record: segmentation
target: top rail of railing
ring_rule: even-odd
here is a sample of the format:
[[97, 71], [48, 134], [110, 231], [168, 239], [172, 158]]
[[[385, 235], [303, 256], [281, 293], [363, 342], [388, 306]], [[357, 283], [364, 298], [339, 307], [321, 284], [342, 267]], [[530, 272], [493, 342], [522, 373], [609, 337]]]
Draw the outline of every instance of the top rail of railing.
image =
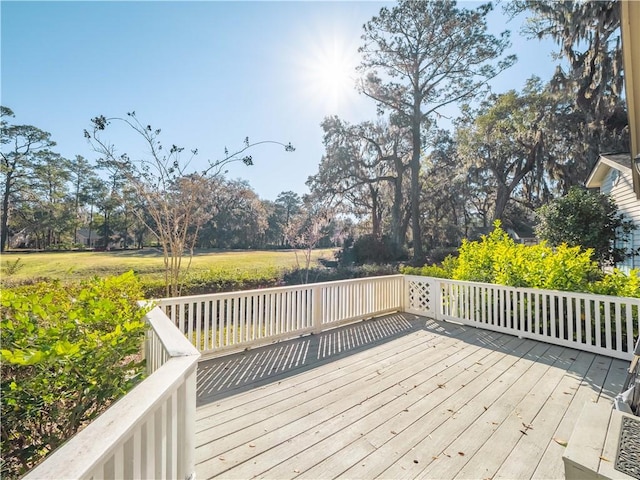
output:
[[356, 283], [367, 283], [373, 281], [382, 281], [390, 279], [403, 279], [406, 275], [398, 274], [371, 277], [366, 277], [333, 281], [321, 282], [287, 286], [261, 288], [246, 290], [216, 293], [191, 295], [175, 297], [166, 297], [150, 300], [156, 305], [162, 305], [174, 303], [180, 303], [184, 301], [190, 301], [207, 300], [213, 297], [220, 298], [232, 298], [240, 294], [245, 295], [285, 292], [313, 288], [332, 287], [338, 285], [346, 285]]

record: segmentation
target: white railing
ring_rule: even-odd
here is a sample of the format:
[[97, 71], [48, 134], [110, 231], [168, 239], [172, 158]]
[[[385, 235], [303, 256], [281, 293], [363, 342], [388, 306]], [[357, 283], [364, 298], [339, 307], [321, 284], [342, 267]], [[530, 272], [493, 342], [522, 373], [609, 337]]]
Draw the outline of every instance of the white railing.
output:
[[27, 475], [24, 479], [127, 479], [142, 478], [165, 479], [193, 478], [195, 470], [195, 438], [196, 372], [199, 353], [180, 333], [157, 306], [146, 315], [150, 327], [145, 343], [148, 377], [108, 409], [94, 421], [48, 457]]
[[631, 359], [634, 348], [634, 335], [639, 333], [640, 299], [526, 288], [517, 288], [498, 285], [415, 276], [405, 276], [407, 298], [405, 311], [442, 320], [454, 321], [484, 329], [493, 330], [627, 360]]
[[510, 287], [415, 276], [394, 275], [388, 276], [239, 292], [161, 299], [146, 317], [150, 327], [145, 343], [148, 377], [131, 391], [29, 473], [25, 479], [82, 478], [90, 479], [151, 478], [163, 479], [194, 478], [196, 385], [196, 369], [200, 353], [213, 353], [249, 347], [332, 328], [340, 325], [397, 311], [402, 311], [465, 324], [624, 359], [630, 360], [639, 326], [640, 299]]
[[402, 310], [404, 281], [402, 275], [393, 275], [350, 280], [226, 293], [159, 299], [154, 301], [202, 354], [217, 353], [230, 350], [251, 347], [313, 332], [318, 332], [344, 324], [383, 314]]

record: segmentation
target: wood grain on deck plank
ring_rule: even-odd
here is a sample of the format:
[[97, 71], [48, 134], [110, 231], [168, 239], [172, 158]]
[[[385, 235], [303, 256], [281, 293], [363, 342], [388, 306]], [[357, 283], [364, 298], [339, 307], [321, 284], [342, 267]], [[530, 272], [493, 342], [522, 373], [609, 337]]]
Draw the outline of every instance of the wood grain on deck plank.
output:
[[471, 478], [562, 478], [562, 447], [552, 439], [571, 430], [585, 401], [609, 401], [623, 379], [625, 362], [498, 333], [396, 313], [383, 318], [223, 358], [202, 362], [198, 390], [196, 469], [197, 478]]

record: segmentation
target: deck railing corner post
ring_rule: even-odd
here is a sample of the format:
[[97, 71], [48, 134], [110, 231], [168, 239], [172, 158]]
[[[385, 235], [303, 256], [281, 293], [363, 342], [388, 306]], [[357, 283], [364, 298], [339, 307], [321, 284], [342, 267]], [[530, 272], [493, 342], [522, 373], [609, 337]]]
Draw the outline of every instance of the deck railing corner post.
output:
[[436, 278], [431, 278], [431, 287], [430, 289], [432, 297], [432, 302], [433, 312], [435, 320], [442, 320], [442, 307], [443, 309], [442, 300], [442, 285], [440, 280]]

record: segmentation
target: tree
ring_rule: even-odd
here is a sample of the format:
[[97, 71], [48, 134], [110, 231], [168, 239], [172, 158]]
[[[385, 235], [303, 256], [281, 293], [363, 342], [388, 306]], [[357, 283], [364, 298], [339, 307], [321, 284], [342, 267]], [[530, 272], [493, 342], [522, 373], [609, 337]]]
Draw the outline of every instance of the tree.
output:
[[422, 181], [426, 184], [424, 189], [429, 193], [422, 198], [423, 225], [428, 233], [425, 237], [430, 248], [457, 246], [462, 238], [468, 238], [475, 219], [472, 214], [471, 199], [468, 193], [467, 182], [467, 169], [457, 152], [457, 143], [447, 130], [439, 130], [434, 137], [433, 148], [431, 152], [424, 161]]
[[[134, 112], [129, 112], [126, 117], [107, 118], [103, 116], [93, 117], [91, 131], [85, 130], [84, 135], [102, 157], [102, 164], [122, 174], [139, 199], [142, 208], [135, 210], [136, 215], [158, 239], [164, 256], [166, 296], [179, 295], [182, 278], [189, 268], [199, 231], [212, 214], [210, 204], [212, 180], [216, 178], [230, 162], [242, 161], [246, 165], [253, 165], [253, 158], [244, 152], [255, 146], [266, 143], [273, 143], [283, 146], [287, 152], [295, 149], [290, 145], [272, 141], [251, 142], [246, 137], [243, 147], [232, 153], [225, 148], [224, 158], [209, 162], [203, 171], [189, 171], [189, 165], [199, 151], [191, 150], [189, 158], [185, 160], [182, 156], [184, 148], [173, 144], [169, 149], [165, 149], [159, 139], [161, 131], [139, 121]], [[117, 155], [114, 145], [103, 139], [103, 133], [111, 123], [122, 124], [132, 130], [142, 139], [149, 152], [146, 157], [132, 158], [127, 154]], [[184, 270], [182, 263], [184, 251], [189, 251], [189, 262]]]
[[210, 190], [210, 202], [213, 207], [211, 218], [203, 226], [198, 244], [203, 247], [230, 248], [256, 248], [261, 245], [268, 225], [267, 213], [262, 202], [246, 181], [240, 180], [228, 180], [221, 177]]
[[44, 245], [46, 247], [61, 243], [61, 234], [73, 228], [72, 218], [74, 214], [68, 201], [68, 182], [70, 178], [68, 160], [59, 155], [48, 150], [43, 150], [34, 155], [34, 160], [32, 169], [33, 177], [31, 181], [32, 201], [39, 213], [39, 217], [35, 228], [41, 231]]
[[84, 200], [89, 207], [88, 217], [86, 223], [88, 227], [88, 232], [87, 245], [92, 246], [91, 238], [95, 224], [95, 209], [98, 208], [103, 198], [107, 197], [109, 191], [105, 181], [96, 176], [90, 176], [87, 180]]
[[276, 209], [279, 219], [279, 227], [282, 234], [282, 240], [281, 245], [284, 246], [286, 242], [286, 237], [285, 233], [289, 227], [292, 218], [300, 212], [302, 207], [302, 201], [299, 195], [292, 191], [282, 191], [277, 197], [275, 201]]
[[2, 149], [0, 153], [1, 160], [0, 167], [0, 178], [2, 182], [2, 211], [0, 217], [0, 252], [5, 251], [8, 239], [8, 228], [12, 197], [20, 192], [31, 174], [33, 165], [34, 155], [39, 152], [55, 145], [49, 133], [30, 125], [10, 125], [6, 117], [14, 117], [13, 111], [8, 107], [0, 106], [0, 145]]
[[487, 81], [512, 64], [516, 58], [510, 56], [494, 65], [490, 62], [501, 56], [509, 44], [507, 31], [498, 38], [487, 33], [486, 17], [491, 9], [491, 4], [482, 5], [477, 10], [457, 9], [454, 1], [434, 2], [403, 0], [392, 9], [382, 8], [379, 15], [364, 25], [363, 45], [359, 50], [363, 57], [359, 70], [363, 77], [359, 85], [360, 91], [377, 102], [379, 110], [393, 111], [400, 123], [411, 130], [412, 150], [410, 165], [411, 179], [410, 199], [415, 263], [424, 257], [420, 217], [420, 172], [425, 133], [435, 122], [435, 117], [444, 106], [472, 98], [481, 92]]
[[548, 200], [553, 173], [553, 157], [554, 131], [553, 126], [556, 110], [556, 102], [549, 93], [544, 90], [538, 78], [529, 79], [522, 94], [512, 90], [500, 95], [493, 95], [481, 104], [476, 112], [458, 123], [456, 133], [458, 155], [468, 168], [486, 172], [481, 178], [483, 190], [489, 186], [492, 206], [492, 223], [496, 220], [503, 220], [508, 203], [514, 200], [521, 202], [533, 210]]
[[307, 184], [315, 195], [329, 196], [344, 204], [350, 204], [346, 211], [359, 217], [369, 216], [371, 220], [371, 233], [376, 240], [383, 236], [383, 219], [389, 212], [391, 218], [388, 232], [392, 242], [397, 247], [403, 247], [406, 237], [407, 224], [404, 220], [405, 203], [404, 186], [411, 149], [411, 139], [409, 130], [396, 125], [391, 121], [380, 119], [376, 122], [368, 122], [352, 125], [335, 116], [326, 118], [323, 122], [325, 152], [316, 175], [309, 177]]
[[[305, 196], [304, 206], [297, 215], [293, 217], [285, 232], [287, 243], [297, 249], [302, 249], [304, 260], [304, 275], [300, 270], [301, 282], [306, 284], [309, 280], [310, 266], [313, 249], [317, 247], [322, 239], [331, 235], [332, 232], [328, 231], [332, 219], [333, 209], [330, 202], [320, 200], [312, 195]], [[301, 270], [297, 252], [296, 253], [296, 260], [298, 265], [298, 269]]]
[[618, 211], [615, 203], [610, 196], [594, 192], [578, 187], [572, 187], [566, 196], [555, 200], [542, 207], [538, 210], [539, 225], [536, 230], [539, 237], [553, 246], [558, 246], [564, 243], [571, 247], [579, 246], [585, 249], [590, 248], [594, 250], [594, 254], [601, 266], [612, 265], [621, 261], [632, 253], [618, 246], [619, 242], [624, 240], [634, 228], [633, 222], [625, 219]]
[[69, 168], [70, 178], [73, 188], [72, 192], [75, 218], [73, 220], [73, 243], [78, 244], [77, 232], [80, 225], [81, 209], [85, 204], [89, 197], [89, 191], [91, 183], [97, 178], [94, 172], [93, 166], [82, 156], [76, 155], [74, 160], [69, 161]]
[[565, 60], [564, 64], [559, 64], [550, 84], [553, 90], [571, 101], [571, 122], [566, 123], [573, 141], [569, 158], [560, 165], [563, 180], [569, 186], [583, 183], [588, 173], [597, 160], [600, 153], [610, 151], [625, 151], [629, 149], [628, 124], [623, 84], [623, 66], [620, 33], [620, 2], [615, 0], [558, 2], [531, 0], [519, 0], [508, 4], [506, 9], [515, 15], [524, 11], [530, 14], [524, 33], [540, 38], [551, 38], [559, 45], [560, 51], [556, 58]]

